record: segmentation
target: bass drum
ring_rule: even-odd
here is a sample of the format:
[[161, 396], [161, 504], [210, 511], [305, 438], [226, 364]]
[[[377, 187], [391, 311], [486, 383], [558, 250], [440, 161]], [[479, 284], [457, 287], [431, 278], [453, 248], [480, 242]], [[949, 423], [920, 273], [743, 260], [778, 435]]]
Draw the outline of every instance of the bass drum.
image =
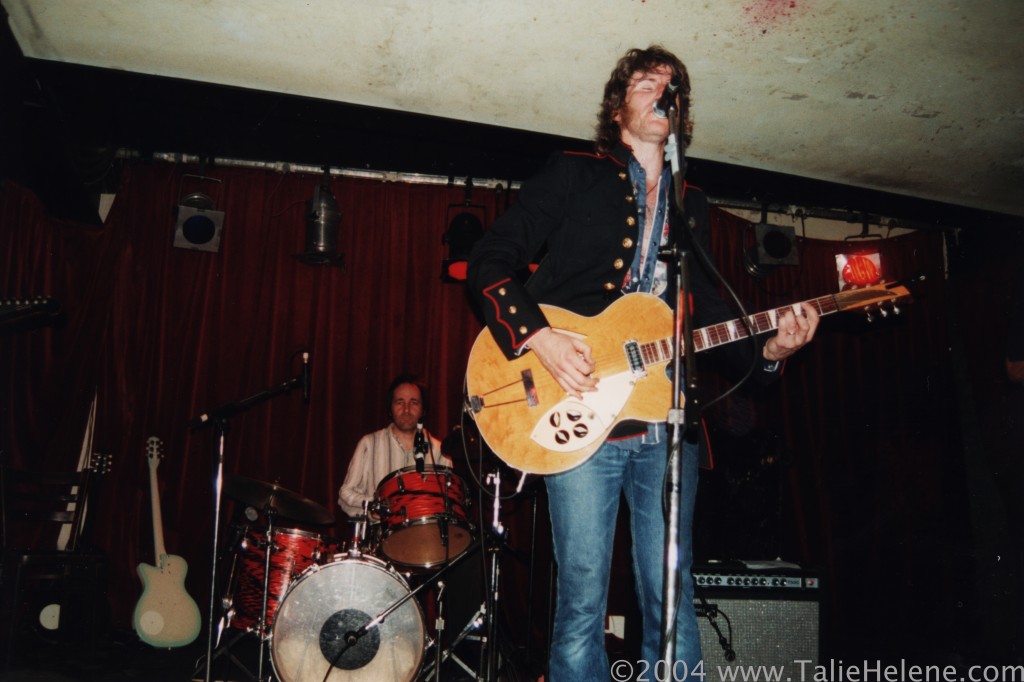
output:
[[408, 599], [376, 627], [370, 629], [353, 643], [346, 641], [346, 635], [357, 632], [398, 601], [411, 593], [403, 578], [378, 559], [364, 556], [360, 558], [346, 558], [321, 566], [313, 565], [291, 587], [276, 613], [271, 636], [271, 660], [275, 673], [282, 682], [378, 682], [382, 680], [412, 682], [422, 665], [425, 648], [425, 630], [422, 610], [415, 598]]

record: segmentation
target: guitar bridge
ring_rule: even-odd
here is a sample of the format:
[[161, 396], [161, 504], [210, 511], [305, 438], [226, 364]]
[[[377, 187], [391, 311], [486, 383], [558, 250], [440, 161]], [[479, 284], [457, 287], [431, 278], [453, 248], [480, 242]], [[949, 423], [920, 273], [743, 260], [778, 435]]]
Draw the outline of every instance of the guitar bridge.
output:
[[647, 376], [646, 366], [643, 360], [639, 342], [635, 339], [624, 342], [623, 346], [630, 372], [633, 377], [641, 378]]
[[521, 374], [526, 401], [529, 407], [536, 407], [539, 403], [536, 388], [531, 369], [527, 368]]

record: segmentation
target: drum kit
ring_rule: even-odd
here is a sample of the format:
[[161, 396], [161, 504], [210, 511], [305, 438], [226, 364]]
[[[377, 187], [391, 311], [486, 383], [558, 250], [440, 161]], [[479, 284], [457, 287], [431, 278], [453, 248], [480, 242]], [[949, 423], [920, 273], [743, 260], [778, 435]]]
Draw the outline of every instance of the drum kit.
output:
[[[246, 506], [246, 523], [234, 525], [234, 537], [225, 550], [231, 561], [217, 640], [230, 630], [232, 636], [209, 660], [228, 650], [239, 637], [252, 633], [259, 641], [260, 670], [255, 679], [262, 678], [266, 646], [275, 677], [283, 682], [406, 681], [440, 676], [442, 662], [454, 656], [454, 646], [496, 610], [496, 587], [448, 650], [444, 650], [444, 576], [453, 568], [477, 552], [477, 531], [468, 514], [470, 504], [465, 481], [449, 468], [426, 465], [422, 472], [410, 467], [393, 472], [379, 483], [374, 500], [364, 505], [364, 514], [354, 519], [352, 538], [343, 543], [304, 528], [285, 527], [285, 521], [308, 526], [333, 524], [333, 515], [317, 503], [278, 485], [238, 476], [226, 476], [223, 493]], [[435, 619], [434, 630], [429, 633], [421, 600]], [[426, 653], [433, 646], [437, 657], [425, 666]]]

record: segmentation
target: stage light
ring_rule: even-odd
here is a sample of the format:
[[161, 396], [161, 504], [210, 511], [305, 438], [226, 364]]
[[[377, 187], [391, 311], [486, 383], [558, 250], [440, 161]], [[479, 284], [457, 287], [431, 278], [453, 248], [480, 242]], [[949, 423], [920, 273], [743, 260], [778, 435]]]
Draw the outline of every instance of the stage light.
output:
[[225, 214], [215, 209], [214, 201], [207, 194], [200, 192], [192, 192], [182, 198], [174, 210], [175, 222], [173, 245], [180, 248], [218, 253]]
[[341, 215], [339, 206], [329, 187], [330, 177], [329, 168], [325, 167], [323, 177], [315, 189], [312, 198], [306, 202], [306, 231], [304, 252], [295, 256], [304, 263], [312, 265], [335, 265], [343, 268], [344, 256], [337, 253], [337, 244]]
[[465, 200], [460, 204], [449, 204], [446, 213], [446, 217], [451, 215], [453, 209], [461, 209], [449, 222], [441, 242], [448, 246], [448, 257], [442, 261], [442, 281], [448, 283], [463, 283], [466, 278], [468, 259], [474, 245], [483, 235], [484, 225], [481, 216], [486, 217], [486, 207], [471, 204], [472, 178], [467, 178], [465, 188]]
[[443, 279], [447, 282], [465, 282], [468, 258], [475, 242], [483, 236], [483, 225], [479, 217], [473, 213], [464, 211], [457, 214], [451, 221], [443, 237], [443, 241], [448, 247], [448, 258], [443, 261]]
[[779, 265], [799, 265], [799, 257], [795, 235], [795, 228], [791, 226], [775, 225], [767, 223], [767, 211], [762, 211], [762, 221], [754, 226], [755, 236], [755, 244], [744, 253], [744, 268], [748, 274], [759, 279], [768, 275]]

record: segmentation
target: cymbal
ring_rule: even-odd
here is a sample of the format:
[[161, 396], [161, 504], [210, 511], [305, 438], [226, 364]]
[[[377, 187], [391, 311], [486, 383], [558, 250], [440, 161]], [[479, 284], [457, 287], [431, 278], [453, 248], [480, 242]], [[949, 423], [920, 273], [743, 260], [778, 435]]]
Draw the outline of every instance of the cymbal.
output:
[[334, 517], [329, 511], [312, 500], [278, 485], [240, 476], [228, 475], [225, 479], [225, 491], [230, 497], [263, 511], [272, 511], [278, 515], [292, 520], [317, 525], [334, 524]]

